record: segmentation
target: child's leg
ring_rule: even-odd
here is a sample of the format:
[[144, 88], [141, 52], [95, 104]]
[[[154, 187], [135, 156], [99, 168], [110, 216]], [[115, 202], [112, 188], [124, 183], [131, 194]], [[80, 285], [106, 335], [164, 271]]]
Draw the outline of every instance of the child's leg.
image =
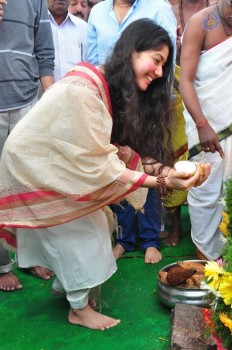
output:
[[161, 217], [162, 209], [161, 200], [157, 190], [155, 189], [149, 189], [146, 201], [144, 208], [145, 209], [144, 214], [140, 213], [139, 216], [139, 237], [141, 241], [141, 247], [145, 252], [145, 263], [155, 263], [159, 262], [162, 258], [162, 256], [159, 250], [160, 244]]
[[181, 220], [181, 206], [178, 206], [171, 211], [172, 226], [170, 234], [163, 240], [165, 241], [163, 241], [166, 246], [177, 246], [180, 240], [182, 235]]
[[112, 209], [117, 216], [119, 230], [118, 237], [115, 238], [116, 244], [113, 250], [114, 254], [116, 260], [122, 256], [126, 251], [134, 251], [135, 249], [138, 228], [137, 215], [134, 208], [124, 200], [120, 204], [116, 204], [112, 205]]

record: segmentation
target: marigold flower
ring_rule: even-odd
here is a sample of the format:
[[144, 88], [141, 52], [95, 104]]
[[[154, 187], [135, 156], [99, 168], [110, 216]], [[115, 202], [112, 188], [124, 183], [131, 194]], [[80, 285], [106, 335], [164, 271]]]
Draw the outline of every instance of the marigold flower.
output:
[[225, 272], [224, 274], [219, 287], [219, 293], [220, 293], [223, 300], [226, 305], [231, 305], [232, 308], [232, 273]]
[[229, 217], [227, 213], [226, 212], [222, 212], [222, 220], [220, 224], [219, 223], [219, 227], [220, 231], [225, 235], [223, 236], [228, 236], [229, 232], [228, 227], [229, 221]]
[[219, 316], [220, 319], [223, 324], [230, 329], [230, 330], [232, 334], [232, 321], [228, 316], [226, 313], [220, 313]]

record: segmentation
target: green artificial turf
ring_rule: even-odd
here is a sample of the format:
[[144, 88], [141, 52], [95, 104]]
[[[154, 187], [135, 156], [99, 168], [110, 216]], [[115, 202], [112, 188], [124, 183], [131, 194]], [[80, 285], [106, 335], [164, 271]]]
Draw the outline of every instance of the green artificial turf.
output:
[[171, 310], [159, 302], [156, 295], [157, 273], [160, 268], [168, 264], [194, 255], [194, 249], [189, 232], [190, 227], [187, 207], [182, 207], [182, 219], [184, 230], [184, 235], [178, 247], [162, 247], [163, 260], [159, 263], [154, 265], [144, 265], [144, 258], [142, 253], [138, 251], [126, 255], [118, 261], [118, 271], [102, 286], [102, 313], [117, 318], [121, 319], [121, 323], [115, 327], [105, 331], [99, 331], [91, 330], [69, 324], [67, 318], [69, 306], [66, 300], [53, 295], [50, 290], [52, 281], [44, 281], [36, 278], [31, 275], [16, 269], [14, 271], [24, 286], [22, 290], [11, 292], [0, 292], [0, 350], [7, 350], [127, 350], [169, 350], [171, 326], [170, 321]]

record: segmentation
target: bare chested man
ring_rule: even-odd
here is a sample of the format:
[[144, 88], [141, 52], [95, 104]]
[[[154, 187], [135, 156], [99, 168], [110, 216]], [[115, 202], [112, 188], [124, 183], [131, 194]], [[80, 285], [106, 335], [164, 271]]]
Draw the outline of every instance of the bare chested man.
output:
[[[172, 9], [174, 13], [177, 20], [178, 26], [178, 35], [177, 40], [178, 48], [180, 49], [180, 39], [183, 33], [186, 24], [193, 14], [194, 14], [205, 8], [209, 7], [211, 5], [217, 1], [213, 0], [177, 0], [179, 1], [174, 0], [170, 0], [171, 6], [172, 4]], [[180, 50], [177, 51], [177, 63], [179, 63], [179, 60]]]
[[174, 0], [169, 1], [172, 5], [172, 9], [176, 17], [178, 24], [179, 27], [180, 25], [180, 29], [179, 34], [182, 35], [186, 24], [193, 14], [194, 14], [207, 7], [208, 7], [214, 3], [215, 3], [215, 1], [209, 0], [180, 0], [178, 1]]
[[190, 192], [188, 196], [189, 210], [191, 221], [191, 233], [193, 241], [196, 245], [198, 257], [215, 260], [219, 258], [223, 250], [224, 244], [218, 228], [224, 208], [224, 203], [220, 200], [223, 196], [223, 182], [232, 175], [232, 134], [231, 130], [232, 120], [232, 92], [231, 87], [232, 65], [232, 0], [221, 0], [220, 2], [193, 15], [189, 21], [184, 32], [181, 53], [181, 66], [180, 91], [186, 108], [184, 114], [186, 121], [186, 130], [191, 160], [196, 161], [204, 155], [204, 160], [211, 163], [212, 169], [210, 177], [204, 185]]

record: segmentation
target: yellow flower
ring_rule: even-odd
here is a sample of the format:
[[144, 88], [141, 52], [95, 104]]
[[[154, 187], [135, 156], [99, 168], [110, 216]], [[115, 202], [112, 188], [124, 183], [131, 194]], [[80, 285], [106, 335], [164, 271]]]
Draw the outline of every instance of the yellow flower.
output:
[[223, 235], [227, 237], [229, 233], [228, 228], [228, 227], [225, 222], [221, 222], [219, 225], [219, 229], [223, 234]]
[[229, 222], [229, 217], [228, 213], [224, 212], [222, 213], [223, 217], [223, 221], [228, 225], [230, 221]]
[[230, 329], [230, 330], [232, 334], [232, 321], [228, 316], [226, 313], [220, 313], [219, 316], [220, 319], [223, 324]]
[[226, 305], [231, 305], [232, 308], [232, 273], [225, 272], [227, 273], [224, 273], [222, 280], [219, 287], [219, 292], [223, 300]]
[[210, 261], [205, 265], [204, 274], [207, 278], [207, 283], [212, 287], [216, 289], [218, 289], [221, 279], [224, 273], [224, 272], [223, 268], [219, 266], [217, 262], [213, 261]]
[[228, 230], [229, 218], [228, 214], [226, 212], [222, 212], [222, 220], [220, 224], [219, 223], [219, 228], [222, 233], [226, 236], [228, 236], [229, 232]]

